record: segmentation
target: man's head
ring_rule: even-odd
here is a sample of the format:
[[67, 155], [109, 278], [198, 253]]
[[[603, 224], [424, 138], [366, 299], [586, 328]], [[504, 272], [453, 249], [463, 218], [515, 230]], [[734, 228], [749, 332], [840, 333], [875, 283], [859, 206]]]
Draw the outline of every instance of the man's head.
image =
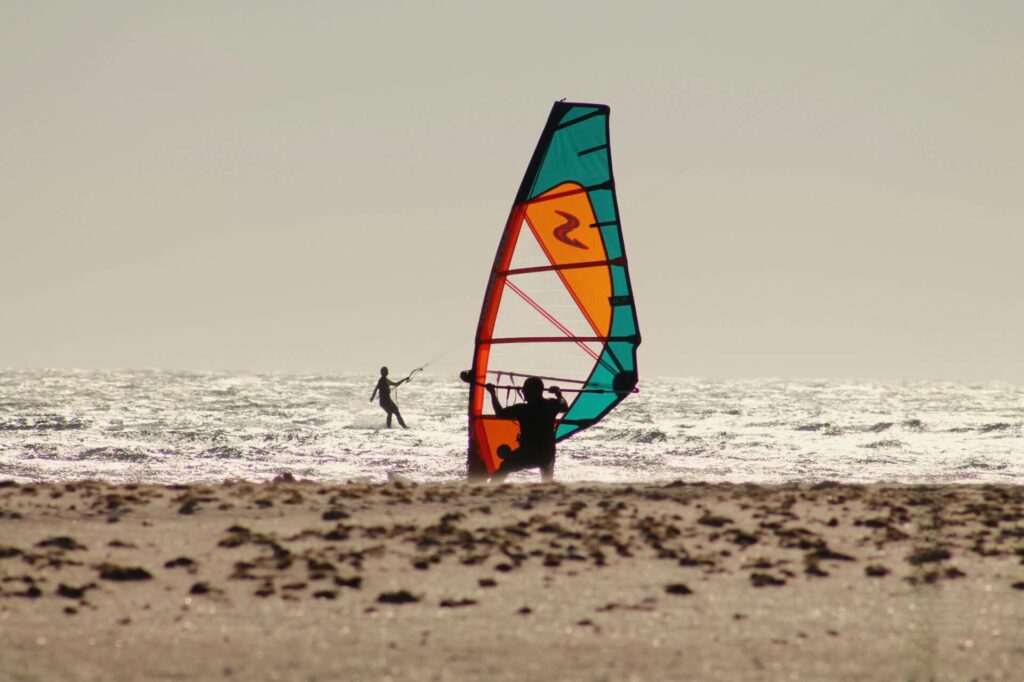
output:
[[382, 377], [387, 377], [389, 372], [387, 367], [385, 366], [380, 368], [380, 373]]
[[542, 380], [537, 377], [530, 377], [523, 383], [522, 390], [524, 397], [527, 402], [533, 402], [543, 398], [544, 385]]

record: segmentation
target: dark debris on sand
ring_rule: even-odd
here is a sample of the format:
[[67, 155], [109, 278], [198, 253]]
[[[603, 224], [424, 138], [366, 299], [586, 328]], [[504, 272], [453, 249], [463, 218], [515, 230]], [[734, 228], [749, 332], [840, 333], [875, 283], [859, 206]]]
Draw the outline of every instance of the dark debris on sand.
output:
[[753, 587], [776, 586], [781, 586], [786, 584], [786, 580], [767, 573], [755, 572], [750, 575], [750, 581]]
[[399, 590], [391, 592], [384, 592], [379, 595], [377, 599], [377, 603], [394, 604], [403, 604], [414, 603], [420, 601], [418, 597], [406, 590]]
[[152, 575], [145, 569], [140, 567], [122, 566], [108, 563], [104, 563], [96, 567], [100, 574], [101, 579], [112, 581], [140, 581], [152, 579]]
[[462, 599], [444, 599], [440, 601], [439, 606], [442, 608], [458, 608], [476, 605], [478, 602], [472, 599], [464, 598]]
[[87, 547], [79, 543], [73, 538], [65, 536], [58, 536], [45, 539], [36, 544], [37, 547], [46, 548], [52, 547], [70, 551], [75, 550], [86, 550]]
[[56, 591], [57, 595], [64, 598], [80, 600], [85, 598], [86, 592], [97, 587], [96, 583], [90, 583], [77, 587], [72, 586], [64, 583], [60, 583]]
[[[45, 496], [46, 487], [12, 486], [9, 494], [76, 504], [87, 518], [101, 521], [108, 516], [132, 520], [129, 512], [163, 495], [163, 509], [186, 525], [199, 510], [214, 520], [225, 493], [237, 498], [238, 508], [269, 507], [273, 518], [305, 512], [304, 524], [284, 532], [269, 531], [282, 526], [259, 521], [267, 512], [252, 512], [245, 524], [235, 523], [206, 547], [228, 563], [232, 581], [251, 581], [246, 593], [286, 600], [356, 598], [373, 601], [376, 588], [366, 596], [347, 591], [374, 585], [372, 565], [383, 558], [395, 559], [422, 580], [441, 569], [467, 571], [467, 583], [493, 591], [507, 573], [511, 583], [527, 569], [543, 568], [543, 580], [563, 580], [608, 567], [667, 561], [666, 567], [682, 567], [688, 581], [746, 574], [752, 587], [794, 586], [813, 580], [883, 578], [899, 566], [911, 567], [901, 585], [927, 586], [964, 577], [964, 572], [950, 564], [954, 556], [1024, 563], [1024, 492], [1008, 486], [981, 486], [966, 491], [935, 486], [850, 486], [828, 481], [812, 485], [769, 486], [672, 483], [658, 486], [577, 486], [565, 495], [559, 486], [452, 487], [408, 484], [328, 486], [284, 478], [273, 484], [231, 483], [222, 487], [182, 486], [133, 488], [86, 482], [61, 489], [62, 497]], [[147, 568], [108, 563], [105, 554], [90, 560], [85, 544], [65, 534], [22, 542], [20, 547], [0, 545], [0, 563], [52, 571], [83, 564], [98, 570], [103, 581], [141, 581], [153, 579]], [[52, 584], [28, 582], [0, 584], [0, 596], [84, 598], [94, 582], [77, 587], [78, 575]], [[476, 601], [400, 591], [380, 593], [375, 600], [382, 604], [403, 604], [426, 600], [453, 609]], [[199, 573], [199, 561], [181, 555], [163, 562], [165, 569]], [[88, 544], [124, 549], [141, 548], [108, 536]], [[692, 595], [690, 587], [682, 582], [663, 585], [667, 595]], [[608, 608], [650, 610], [652, 605], [610, 603]], [[403, 514], [401, 506], [417, 503], [432, 511]], [[191, 583], [196, 595], [212, 592], [207, 581]], [[384, 518], [364, 512], [391, 506]], [[204, 568], [213, 565], [197, 547]], [[128, 532], [135, 524], [124, 523], [117, 533]], [[1023, 580], [1009, 586], [1024, 591]], [[89, 599], [101, 597], [108, 591], [98, 590]]]

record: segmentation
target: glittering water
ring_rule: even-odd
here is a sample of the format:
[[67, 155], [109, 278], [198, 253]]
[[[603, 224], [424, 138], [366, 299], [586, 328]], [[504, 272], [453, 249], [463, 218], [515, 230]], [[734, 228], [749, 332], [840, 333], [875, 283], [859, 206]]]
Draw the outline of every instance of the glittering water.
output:
[[[370, 400], [374, 376], [205, 373], [141, 371], [123, 372], [12, 370], [0, 372], [0, 479], [57, 481], [94, 477], [123, 482], [193, 482], [240, 478], [262, 481], [284, 471], [321, 481], [385, 480], [391, 472], [419, 481], [459, 479], [464, 473], [466, 443], [465, 388], [456, 378], [420, 376], [399, 391], [398, 402], [411, 429], [384, 429], [384, 413]], [[767, 482], [824, 480], [929, 482], [976, 481], [1024, 483], [1024, 388], [1005, 384], [907, 383], [821, 381], [644, 379], [640, 394], [629, 398], [604, 421], [560, 445], [556, 473], [559, 480], [638, 481], [670, 479]], [[537, 480], [533, 472], [518, 475], [520, 480]]]

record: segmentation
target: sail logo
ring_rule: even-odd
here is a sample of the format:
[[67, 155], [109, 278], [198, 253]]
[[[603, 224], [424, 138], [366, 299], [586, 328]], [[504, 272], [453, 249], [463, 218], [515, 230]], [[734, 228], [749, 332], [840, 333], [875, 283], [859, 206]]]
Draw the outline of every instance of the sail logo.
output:
[[570, 235], [570, 232], [580, 226], [579, 220], [572, 214], [559, 210], [554, 211], [567, 222], [554, 228], [553, 233], [554, 237], [561, 242], [574, 247], [584, 249], [589, 248], [584, 244]]

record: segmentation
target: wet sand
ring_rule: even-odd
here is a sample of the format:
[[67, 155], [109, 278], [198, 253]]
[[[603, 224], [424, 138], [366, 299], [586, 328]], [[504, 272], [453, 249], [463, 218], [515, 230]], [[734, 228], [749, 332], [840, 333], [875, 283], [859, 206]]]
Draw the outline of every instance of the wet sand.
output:
[[0, 680], [236, 679], [241, 680], [395, 680], [538, 679], [594, 680], [767, 679], [922, 680], [1019, 679], [1024, 668], [1024, 489], [1006, 486], [780, 486], [669, 484], [617, 485], [325, 485], [311, 482], [229, 483], [209, 486], [110, 485], [98, 482], [33, 485], [0, 484]]

